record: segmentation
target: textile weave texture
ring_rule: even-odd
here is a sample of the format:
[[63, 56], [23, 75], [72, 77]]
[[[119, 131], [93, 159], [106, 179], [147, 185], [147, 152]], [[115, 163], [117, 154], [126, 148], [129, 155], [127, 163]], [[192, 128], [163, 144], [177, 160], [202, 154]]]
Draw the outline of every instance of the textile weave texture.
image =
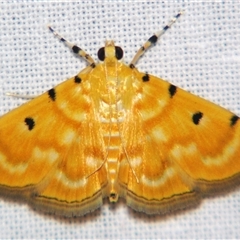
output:
[[[47, 25], [49, 24], [70, 41], [76, 43], [97, 60], [97, 50], [103, 46], [106, 40], [114, 40], [115, 44], [123, 48], [125, 62], [129, 63], [140, 46], [155, 32], [161, 29], [181, 8], [186, 12], [159, 41], [154, 48], [149, 49], [136, 65], [138, 69], [162, 78], [184, 89], [220, 105], [240, 116], [240, 18], [240, 2], [202, 3], [194, 3], [190, 1], [183, 1], [163, 3], [159, 1], [152, 2], [142, 1], [91, 1], [54, 3], [54, 2], [29, 1], [14, 3], [9, 1], [5, 1], [0, 4], [0, 46], [1, 50], [0, 67], [0, 115], [26, 102], [24, 99], [6, 96], [7, 91], [27, 95], [38, 95], [70, 77], [75, 75], [87, 65], [84, 59], [79, 59], [64, 45], [48, 31]], [[227, 194], [204, 199], [201, 205], [193, 209], [163, 216], [152, 216], [136, 213], [128, 208], [123, 199], [113, 206], [106, 199], [102, 208], [88, 215], [78, 218], [67, 219], [41, 213], [33, 210], [26, 204], [16, 201], [0, 198], [0, 238], [58, 238], [68, 239], [72, 238], [111, 239], [125, 238], [146, 239], [179, 238], [183, 239], [192, 238], [239, 238], [240, 208], [240, 189]]]

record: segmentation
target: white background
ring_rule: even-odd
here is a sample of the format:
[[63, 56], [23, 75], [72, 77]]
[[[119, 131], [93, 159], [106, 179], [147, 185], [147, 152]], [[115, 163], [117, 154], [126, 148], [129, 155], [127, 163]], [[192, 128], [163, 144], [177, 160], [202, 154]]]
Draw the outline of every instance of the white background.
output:
[[[79, 3], [67, 1], [63, 3], [29, 1], [8, 4], [6, 0], [0, 7], [0, 115], [20, 105], [26, 100], [4, 96], [6, 92], [13, 92], [28, 95], [37, 95], [66, 79], [77, 74], [86, 65], [85, 61], [76, 57], [47, 30], [48, 23], [64, 36], [84, 49], [96, 59], [96, 53], [99, 47], [103, 46], [106, 39], [113, 39], [117, 45], [121, 46], [125, 52], [125, 61], [129, 63], [137, 50], [146, 39], [165, 25], [180, 9], [184, 9], [185, 13], [179, 20], [161, 39], [155, 47], [150, 49], [140, 60], [137, 65], [139, 69], [168, 80], [176, 85], [214, 102], [240, 115], [240, 5], [238, 1], [215, 3], [206, 1], [199, 3], [188, 1], [169, 2], [165, 3], [158, 2], [116, 1], [88, 1]], [[113, 206], [106, 201], [101, 209], [80, 218], [66, 219], [34, 211], [26, 204], [10, 201], [0, 198], [0, 238], [125, 238], [240, 238], [240, 188], [227, 195], [204, 199], [199, 207], [185, 211], [165, 216], [148, 216], [134, 212], [127, 207], [123, 200]]]

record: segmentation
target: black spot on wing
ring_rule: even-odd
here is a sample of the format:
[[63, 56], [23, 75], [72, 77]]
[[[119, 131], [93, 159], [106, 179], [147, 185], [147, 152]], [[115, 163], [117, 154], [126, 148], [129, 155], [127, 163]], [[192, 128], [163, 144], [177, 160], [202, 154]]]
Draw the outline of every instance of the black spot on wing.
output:
[[233, 115], [230, 120], [230, 125], [233, 126], [236, 124], [239, 119], [239, 117], [235, 115]]
[[200, 121], [203, 116], [203, 113], [199, 112], [197, 112], [193, 114], [192, 119], [193, 123], [196, 125], [198, 125]]
[[169, 91], [171, 99], [174, 95], [175, 95], [177, 91], [177, 87], [176, 86], [171, 84], [169, 87], [168, 91]]
[[80, 77], [76, 76], [74, 78], [74, 82], [77, 83], [81, 83], [82, 79]]
[[146, 73], [142, 78], [143, 81], [145, 82], [149, 81], [149, 75]]
[[30, 117], [27, 117], [27, 119], [26, 117], [24, 121], [25, 123], [28, 127], [28, 131], [29, 129], [30, 131], [34, 128], [35, 124], [34, 119]]
[[49, 96], [52, 101], [55, 101], [56, 99], [56, 92], [54, 88], [53, 88], [49, 90], [48, 93]]

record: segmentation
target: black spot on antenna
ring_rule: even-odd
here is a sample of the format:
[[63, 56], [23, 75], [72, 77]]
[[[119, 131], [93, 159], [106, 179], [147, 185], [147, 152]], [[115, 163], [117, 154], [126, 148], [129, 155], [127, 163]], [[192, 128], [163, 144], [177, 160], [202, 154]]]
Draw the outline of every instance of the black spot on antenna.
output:
[[54, 88], [53, 88], [49, 90], [48, 93], [48, 94], [52, 101], [55, 101], [56, 97], [56, 93]]
[[34, 118], [28, 117], [27, 118], [26, 117], [24, 121], [25, 123], [28, 127], [28, 131], [29, 129], [30, 131], [34, 128], [35, 124], [34, 120], [32, 119]]
[[194, 113], [192, 117], [193, 123], [196, 125], [198, 125], [200, 121], [203, 116], [203, 113], [199, 112], [195, 113]]
[[155, 44], [157, 42], [158, 38], [156, 35], [154, 35], [152, 36], [147, 40], [152, 44]]
[[73, 52], [77, 54], [81, 51], [81, 48], [77, 47], [79, 46], [74, 45], [72, 48]]
[[48, 26], [49, 30], [52, 32], [54, 32], [53, 28], [50, 26]]
[[177, 87], [176, 86], [171, 84], [171, 86], [170, 84], [168, 91], [169, 89], [170, 96], [171, 98], [175, 95], [177, 91]]
[[179, 18], [182, 14], [180, 11], [175, 17], [175, 18]]
[[134, 64], [130, 64], [129, 66], [132, 70], [133, 68], [134, 70], [135, 66]]
[[162, 29], [165, 31], [170, 28], [169, 25], [167, 25]]
[[94, 64], [93, 62], [90, 66], [93, 68], [97, 67], [96, 66], [95, 62]]
[[234, 115], [233, 115], [230, 120], [231, 123], [229, 124], [232, 126], [234, 126], [237, 122], [239, 118], [238, 116]]
[[146, 73], [142, 78], [143, 81], [145, 82], [149, 81], [149, 75]]
[[82, 81], [80, 77], [76, 76], [74, 78], [75, 83], [81, 83], [81, 81]]

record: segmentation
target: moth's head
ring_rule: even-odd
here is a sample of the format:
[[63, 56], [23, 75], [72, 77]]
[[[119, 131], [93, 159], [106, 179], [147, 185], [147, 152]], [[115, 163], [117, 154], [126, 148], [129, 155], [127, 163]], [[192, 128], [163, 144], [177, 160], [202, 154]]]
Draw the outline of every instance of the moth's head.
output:
[[113, 41], [106, 41], [105, 46], [105, 47], [100, 48], [98, 51], [98, 57], [100, 61], [117, 61], [122, 59], [123, 55], [123, 51], [121, 47], [115, 45]]

